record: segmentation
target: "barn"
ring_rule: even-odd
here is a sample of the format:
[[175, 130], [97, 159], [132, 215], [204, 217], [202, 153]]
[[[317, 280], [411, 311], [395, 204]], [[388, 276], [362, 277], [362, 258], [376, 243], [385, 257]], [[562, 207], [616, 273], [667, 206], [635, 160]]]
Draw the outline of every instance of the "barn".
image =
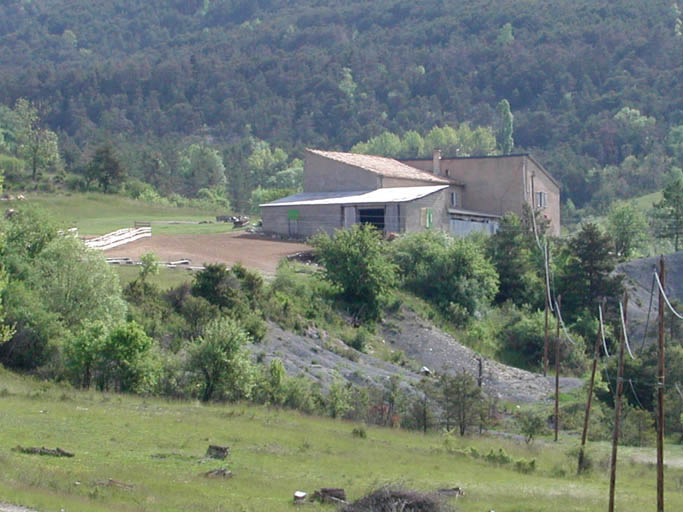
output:
[[[476, 168], [474, 172], [465, 171], [470, 166], [451, 163], [454, 159], [447, 159], [449, 168], [443, 168], [440, 152], [436, 151], [432, 160], [411, 160], [401, 161], [385, 157], [308, 149], [306, 153], [304, 165], [304, 192], [261, 205], [264, 232], [304, 239], [321, 231], [331, 234], [337, 229], [347, 228], [357, 223], [369, 223], [386, 233], [401, 233], [437, 229], [461, 235], [474, 231], [495, 232], [500, 218], [507, 210], [521, 215], [524, 201], [532, 205], [534, 196], [552, 214], [555, 210], [548, 205], [557, 199], [557, 228], [559, 233], [559, 188], [544, 170], [539, 167], [540, 180], [536, 178], [535, 166], [527, 180], [527, 155], [515, 155], [511, 158], [497, 158], [494, 166], [470, 159]], [[531, 186], [535, 180], [541, 185], [543, 196], [530, 188], [526, 190], [526, 182]]]

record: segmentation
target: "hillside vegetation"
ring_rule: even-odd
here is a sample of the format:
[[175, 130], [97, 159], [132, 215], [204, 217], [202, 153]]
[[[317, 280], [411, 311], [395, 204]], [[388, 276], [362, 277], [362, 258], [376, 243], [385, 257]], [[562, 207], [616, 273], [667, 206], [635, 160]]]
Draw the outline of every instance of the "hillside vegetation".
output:
[[305, 146], [344, 150], [386, 132], [402, 135], [412, 129], [425, 136], [434, 126], [468, 124], [499, 129], [496, 105], [507, 98], [514, 114], [514, 140], [517, 150], [531, 149], [562, 183], [564, 195], [576, 206], [606, 207], [613, 199], [660, 188], [668, 170], [681, 164], [683, 138], [680, 81], [683, 63], [680, 7], [670, 0], [497, 1], [448, 2], [427, 0], [416, 3], [404, 0], [315, 2], [308, 0], [78, 1], [52, 0], [47, 2], [10, 0], [0, 6], [0, 103], [10, 108], [22, 96], [38, 105], [47, 125], [58, 134], [64, 161], [72, 171], [84, 167], [97, 146], [108, 140], [116, 145], [130, 173], [151, 183], [162, 192], [197, 193], [199, 176], [192, 180], [180, 157], [191, 143], [216, 148], [225, 166], [229, 197], [241, 209], [247, 208], [251, 191], [258, 187], [297, 187], [297, 181], [272, 179], [276, 173], [301, 165], [295, 161]]

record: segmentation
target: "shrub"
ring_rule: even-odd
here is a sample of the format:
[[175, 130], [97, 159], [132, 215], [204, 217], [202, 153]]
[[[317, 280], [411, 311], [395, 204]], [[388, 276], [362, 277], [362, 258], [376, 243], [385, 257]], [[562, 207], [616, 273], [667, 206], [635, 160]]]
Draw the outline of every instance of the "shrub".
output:
[[498, 279], [495, 269], [486, 257], [482, 241], [476, 237], [456, 238], [441, 232], [428, 231], [423, 233], [411, 233], [402, 236], [391, 245], [391, 258], [398, 268], [400, 277], [404, 286], [418, 295], [434, 303], [445, 312], [456, 313], [460, 321], [464, 321], [476, 312], [480, 312], [491, 303], [498, 289]]
[[521, 473], [525, 474], [529, 474], [534, 472], [536, 468], [536, 463], [535, 459], [519, 459], [515, 461], [514, 466], [515, 470]]
[[315, 254], [325, 268], [324, 277], [340, 289], [342, 295], [352, 308], [355, 316], [365, 319], [373, 320], [378, 318], [383, 300], [395, 281], [395, 265], [387, 261], [384, 249], [385, 245], [379, 233], [373, 226], [366, 224], [356, 224], [350, 229], [336, 231], [334, 237], [324, 234], [317, 235], [310, 240], [315, 249]]
[[512, 462], [512, 458], [506, 453], [504, 449], [501, 448], [500, 447], [496, 453], [492, 448], [489, 452], [485, 457], [486, 461], [493, 464], [504, 465], [508, 464]]
[[517, 419], [520, 425], [520, 431], [525, 437], [525, 442], [528, 444], [532, 442], [536, 436], [542, 434], [546, 429], [546, 425], [542, 416], [538, 413], [530, 411], [524, 411], [518, 415]]
[[352, 431], [352, 436], [358, 438], [363, 439], [367, 438], [367, 433], [365, 427], [361, 426], [357, 427], [354, 427]]
[[196, 374], [200, 382], [201, 388], [201, 400], [207, 401], [216, 396], [234, 400], [250, 397], [253, 383], [253, 370], [245, 346], [250, 340], [248, 335], [235, 320], [225, 317], [212, 321], [206, 328], [204, 333], [197, 341], [188, 348], [188, 369]]

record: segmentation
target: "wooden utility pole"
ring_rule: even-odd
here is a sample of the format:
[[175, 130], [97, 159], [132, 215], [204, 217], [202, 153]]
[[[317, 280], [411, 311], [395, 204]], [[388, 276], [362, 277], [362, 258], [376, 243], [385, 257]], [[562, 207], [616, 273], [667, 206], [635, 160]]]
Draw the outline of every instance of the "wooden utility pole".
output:
[[555, 351], [555, 368], [556, 372], [555, 381], [555, 399], [554, 422], [554, 441], [558, 442], [559, 416], [559, 379], [560, 357], [560, 313], [561, 295], [558, 295], [556, 303], [556, 328]]
[[659, 276], [661, 287], [659, 291], [658, 316], [658, 370], [657, 393], [657, 402], [658, 406], [657, 413], [657, 512], [663, 512], [664, 508], [663, 485], [664, 487], [663, 448], [664, 422], [664, 395], [665, 373], [665, 356], [664, 333], [664, 299], [662, 291], [665, 285], [665, 273], [664, 258], [662, 254], [660, 258]]
[[578, 463], [577, 473], [580, 474], [584, 468], [584, 453], [588, 429], [594, 384], [595, 377], [599, 355], [600, 343], [602, 336], [602, 323], [600, 322], [595, 344], [591, 376], [589, 384], [585, 413]]
[[548, 269], [548, 247], [547, 242], [544, 248], [544, 273], [546, 277], [545, 282], [545, 328], [544, 341], [543, 364], [543, 374], [545, 378], [548, 372], [548, 368], [549, 360], [548, 362], [549, 340], [549, 305], [550, 307], [549, 298], [550, 294], [549, 290]]
[[[621, 401], [623, 390], [623, 377], [624, 355], [625, 335], [623, 327], [620, 331], [620, 344], [618, 360], [618, 366], [615, 405], [615, 422], [613, 434], [610, 478], [609, 501], [608, 512], [614, 512], [615, 502], [616, 465], [617, 461], [617, 451], [619, 436], [621, 413]], [[624, 317], [625, 315], [628, 296], [625, 292], [624, 297]]]

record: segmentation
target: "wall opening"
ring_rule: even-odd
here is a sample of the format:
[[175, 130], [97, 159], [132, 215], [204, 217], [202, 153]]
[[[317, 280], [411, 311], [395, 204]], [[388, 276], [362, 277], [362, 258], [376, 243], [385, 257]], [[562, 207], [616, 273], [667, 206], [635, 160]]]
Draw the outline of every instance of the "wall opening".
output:
[[385, 212], [384, 208], [374, 208], [372, 209], [359, 209], [359, 223], [365, 223], [370, 224], [374, 226], [379, 230], [383, 232], [385, 227]]

